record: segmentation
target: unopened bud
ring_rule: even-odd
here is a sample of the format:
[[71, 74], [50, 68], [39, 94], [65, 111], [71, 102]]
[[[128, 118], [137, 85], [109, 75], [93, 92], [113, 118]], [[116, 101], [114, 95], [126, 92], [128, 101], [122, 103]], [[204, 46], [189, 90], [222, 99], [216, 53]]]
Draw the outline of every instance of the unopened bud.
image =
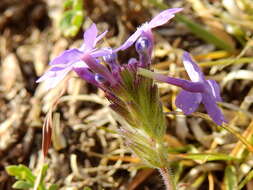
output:
[[129, 65], [133, 65], [138, 63], [138, 60], [134, 58], [130, 58], [128, 62]]
[[103, 76], [99, 74], [95, 74], [95, 79], [98, 83], [102, 84], [101, 83], [103, 84], [107, 82], [107, 81]]
[[113, 50], [109, 48], [108, 49], [110, 52], [111, 50], [111, 53], [104, 56], [103, 57], [104, 61], [110, 66], [111, 70], [114, 70], [119, 67], [118, 63], [117, 62], [117, 53], [115, 52], [113, 52]]
[[149, 52], [149, 48], [150, 49], [152, 45], [150, 39], [146, 38], [148, 37], [142, 36], [136, 41], [135, 45], [136, 51], [139, 53], [144, 53]]
[[118, 55], [114, 52], [110, 53], [112, 54], [108, 54], [104, 56], [103, 57], [104, 61], [108, 63], [112, 63], [116, 62], [117, 56]]

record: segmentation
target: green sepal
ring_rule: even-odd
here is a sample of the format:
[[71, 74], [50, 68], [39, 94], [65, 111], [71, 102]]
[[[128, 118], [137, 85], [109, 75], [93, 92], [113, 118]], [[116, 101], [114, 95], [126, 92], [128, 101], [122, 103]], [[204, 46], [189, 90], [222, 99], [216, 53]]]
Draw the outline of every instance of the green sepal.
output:
[[131, 150], [147, 165], [150, 167], [154, 168], [167, 167], [168, 163], [167, 162], [167, 157], [168, 153], [163, 145], [163, 143], [155, 140], [151, 138], [141, 129], [132, 129], [130, 128], [126, 129], [126, 125], [121, 131], [121, 133], [125, 138], [126, 139], [126, 143]]
[[[162, 139], [165, 133], [166, 125], [166, 121], [162, 110], [162, 106], [159, 99], [159, 94], [157, 86], [154, 84], [153, 79], [145, 78], [147, 77], [138, 76], [136, 72], [129, 70], [126, 68], [121, 71], [120, 75], [122, 80], [122, 84], [119, 88], [113, 89], [115, 94], [117, 94], [125, 105], [127, 111], [124, 111], [125, 115], [128, 112], [127, 117], [129, 117], [125, 120], [131, 120], [131, 123], [128, 123], [133, 127], [142, 129], [152, 138], [157, 140]], [[131, 119], [128, 118], [131, 117]]]
[[135, 153], [141, 159], [149, 166], [155, 168], [167, 167], [168, 165], [167, 158], [168, 152], [166, 148], [164, 148], [163, 142], [166, 129], [166, 121], [159, 98], [159, 94], [157, 86], [154, 83], [153, 79], [143, 77], [137, 74], [138, 65], [125, 65], [127, 66], [122, 66], [119, 72], [120, 79], [120, 83], [116, 86], [111, 87], [112, 96], [108, 91], [107, 98], [110, 100], [112, 109], [127, 121], [129, 126], [123, 125], [122, 134], [125, 137], [127, 144]]

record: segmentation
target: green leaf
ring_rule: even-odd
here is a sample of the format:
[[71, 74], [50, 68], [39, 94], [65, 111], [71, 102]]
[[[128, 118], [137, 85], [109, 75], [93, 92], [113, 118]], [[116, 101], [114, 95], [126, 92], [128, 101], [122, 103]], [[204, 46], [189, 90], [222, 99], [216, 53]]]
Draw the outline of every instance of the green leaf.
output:
[[83, 8], [83, 0], [74, 0], [73, 5], [73, 9], [78, 10], [82, 10]]
[[34, 186], [36, 187], [33, 187], [39, 190], [43, 190], [47, 189], [45, 187], [44, 178], [45, 178], [48, 167], [48, 164], [44, 164], [40, 170], [38, 176], [36, 176], [36, 181]]
[[18, 181], [17, 181], [11, 186], [15, 189], [28, 189], [33, 187], [33, 184], [32, 184], [26, 181], [20, 180]]
[[88, 187], [84, 187], [84, 189], [82, 190], [92, 190], [92, 189]]
[[175, 147], [168, 147], [168, 153], [173, 153], [171, 154], [176, 153], [182, 153], [189, 152], [191, 150], [192, 146], [193, 145], [185, 145], [187, 146]]
[[57, 190], [59, 188], [58, 185], [54, 184], [52, 184], [49, 188], [48, 190]]
[[192, 153], [190, 154], [182, 154], [178, 157], [180, 157], [188, 159], [205, 161], [209, 161], [224, 160], [229, 161], [233, 160], [237, 160], [237, 158], [229, 156], [229, 155], [218, 153]]
[[74, 26], [80, 27], [83, 21], [83, 16], [84, 16], [82, 11], [76, 11], [71, 21], [71, 24], [76, 25]]
[[67, 0], [66, 2], [65, 0], [64, 8], [69, 10], [64, 12], [60, 22], [60, 27], [64, 35], [68, 37], [72, 37], [76, 35], [80, 29], [82, 25], [84, 19], [83, 6], [83, 0]]
[[192, 182], [191, 187], [194, 189], [198, 189], [204, 182], [206, 178], [207, 177], [205, 173], [203, 174], [198, 177]]
[[182, 177], [184, 170], [184, 164], [181, 162], [175, 161], [170, 163], [170, 168], [172, 168], [174, 181], [175, 181], [175, 184], [178, 184], [181, 177]]
[[66, 0], [63, 5], [63, 8], [66, 9], [71, 8], [73, 5], [73, 0]]
[[46, 177], [46, 173], [48, 168], [48, 164], [44, 164], [41, 172], [41, 184], [43, 182], [45, 177]]
[[19, 166], [14, 165], [10, 165], [5, 168], [8, 174], [12, 176], [15, 176], [17, 179], [22, 180], [26, 180], [31, 183], [34, 183], [35, 179], [35, 177], [32, 173], [30, 169], [23, 165], [17, 165]]
[[64, 12], [63, 16], [60, 22], [60, 27], [63, 29], [67, 29], [67, 26], [68, 28], [71, 23], [71, 20], [75, 13], [73, 10], [69, 10], [69, 11]]
[[231, 165], [230, 165], [226, 167], [225, 172], [225, 190], [234, 190], [238, 189], [237, 182], [238, 182], [237, 177], [237, 173], [235, 167]]
[[84, 16], [82, 12], [83, 11], [75, 10], [69, 10], [69, 11], [64, 12], [62, 20], [60, 22], [60, 27], [63, 32], [65, 36], [75, 36], [78, 32], [82, 24]]

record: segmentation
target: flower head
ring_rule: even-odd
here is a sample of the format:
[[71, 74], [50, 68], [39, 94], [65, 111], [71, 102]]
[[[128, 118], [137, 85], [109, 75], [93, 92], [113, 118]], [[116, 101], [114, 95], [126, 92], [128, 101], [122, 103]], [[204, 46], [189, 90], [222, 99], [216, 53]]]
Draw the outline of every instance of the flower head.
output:
[[139, 27], [137, 29], [124, 43], [123, 45], [116, 49], [116, 51], [120, 50], [124, 50], [131, 46], [141, 35], [143, 35], [149, 38], [152, 42], [153, 44], [153, 38], [151, 30], [152, 29], [156, 27], [160, 26], [166, 23], [172, 18], [174, 17], [176, 13], [181, 11], [183, 9], [181, 8], [171, 8], [173, 9], [168, 9], [163, 11], [156, 16], [149, 22], [147, 22], [143, 24]]
[[218, 84], [213, 80], [206, 80], [203, 73], [195, 62], [190, 57], [189, 53], [184, 52], [183, 57], [183, 63], [186, 70], [191, 80], [191, 81], [166, 76], [148, 71], [149, 70], [139, 68], [138, 73], [144, 76], [151, 78], [177, 86], [182, 88], [182, 90], [179, 94], [176, 99], [176, 106], [180, 108], [187, 115], [193, 113], [198, 107], [200, 103], [203, 103], [209, 115], [213, 120], [216, 124], [221, 125], [225, 120], [223, 115], [221, 111], [215, 102], [222, 101], [220, 94], [220, 89]]
[[49, 70], [35, 82], [39, 82], [46, 81], [46, 85], [48, 89], [54, 88], [71, 70], [78, 70], [80, 73], [80, 69], [86, 69], [87, 71], [88, 66], [83, 60], [82, 62], [82, 57], [84, 54], [88, 54], [94, 58], [107, 55], [108, 51], [103, 49], [99, 50], [98, 51], [95, 47], [97, 42], [103, 38], [107, 32], [107, 31], [103, 32], [102, 34], [98, 35], [98, 31], [96, 25], [92, 24], [86, 31], [84, 34], [83, 38], [84, 42], [80, 48], [75, 48], [64, 51], [61, 55], [52, 60], [49, 64], [51, 66]]
[[183, 89], [179, 94], [176, 99], [176, 105], [181, 109], [182, 109], [185, 114], [190, 114], [195, 111], [201, 102], [203, 103], [207, 112], [214, 122], [220, 125], [225, 121], [224, 117], [221, 111], [215, 102], [222, 101], [220, 94], [220, 89], [218, 84], [213, 80], [206, 80], [203, 73], [201, 71], [197, 64], [192, 60], [189, 54], [190, 53], [184, 52], [183, 57], [183, 63], [186, 70], [192, 82], [197, 82], [202, 84], [203, 86], [203, 91], [197, 92], [191, 92]]

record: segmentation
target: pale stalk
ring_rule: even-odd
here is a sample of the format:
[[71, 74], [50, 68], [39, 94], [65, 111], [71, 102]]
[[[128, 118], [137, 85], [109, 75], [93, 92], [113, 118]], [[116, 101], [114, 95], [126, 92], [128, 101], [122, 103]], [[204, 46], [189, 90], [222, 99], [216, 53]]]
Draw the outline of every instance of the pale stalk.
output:
[[168, 168], [160, 168], [158, 169], [163, 179], [163, 181], [166, 187], [166, 190], [175, 190], [171, 177], [169, 173], [169, 172]]

